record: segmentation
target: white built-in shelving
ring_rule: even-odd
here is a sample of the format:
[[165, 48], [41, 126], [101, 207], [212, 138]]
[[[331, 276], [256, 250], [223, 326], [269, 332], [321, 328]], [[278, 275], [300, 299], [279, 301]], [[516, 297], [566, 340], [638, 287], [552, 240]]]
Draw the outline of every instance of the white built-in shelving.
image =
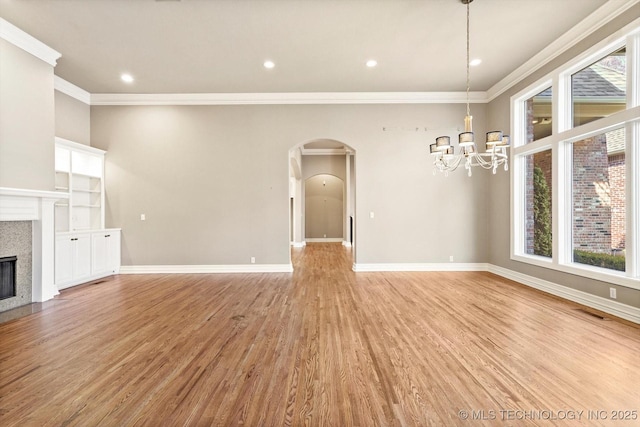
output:
[[105, 152], [96, 148], [77, 143], [56, 137], [55, 160], [56, 179], [55, 184], [56, 190], [70, 193], [69, 201], [56, 204], [56, 231], [70, 231], [95, 230], [104, 228], [104, 162]]
[[120, 265], [120, 229], [105, 229], [105, 210], [104, 171], [105, 151], [61, 138], [55, 138], [55, 190], [68, 193], [69, 198], [55, 204], [56, 245], [55, 280], [58, 290], [112, 274], [118, 273]]

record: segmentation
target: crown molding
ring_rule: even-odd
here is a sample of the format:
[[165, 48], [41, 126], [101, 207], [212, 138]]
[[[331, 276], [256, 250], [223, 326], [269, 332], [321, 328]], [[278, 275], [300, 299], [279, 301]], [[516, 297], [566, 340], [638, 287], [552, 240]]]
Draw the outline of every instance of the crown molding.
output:
[[[103, 106], [116, 105], [122, 106], [163, 105], [283, 105], [292, 104], [296, 105], [307, 104], [315, 105], [320, 104], [428, 104], [467, 103], [466, 92], [306, 92], [292, 92], [290, 93], [226, 93], [156, 94], [91, 94], [91, 105]], [[487, 92], [477, 92], [470, 92], [469, 99], [470, 103], [487, 103]]]
[[54, 76], [54, 89], [71, 97], [88, 105], [90, 105], [91, 98], [91, 94], [83, 89], [65, 80], [58, 76]]
[[610, 0], [580, 22], [522, 65], [508, 75], [493, 86], [487, 92], [487, 102], [490, 102], [559, 56], [567, 50], [593, 33], [603, 26], [635, 5], [640, 4], [640, 0]]
[[54, 67], [56, 66], [58, 60], [61, 56], [61, 54], [2, 18], [0, 18], [0, 37], [10, 43], [20, 48]]

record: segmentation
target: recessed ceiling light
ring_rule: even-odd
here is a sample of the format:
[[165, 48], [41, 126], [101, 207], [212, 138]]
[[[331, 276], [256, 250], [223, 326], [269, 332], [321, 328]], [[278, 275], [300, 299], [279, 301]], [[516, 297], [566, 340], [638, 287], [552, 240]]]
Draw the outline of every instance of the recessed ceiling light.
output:
[[480, 64], [481, 64], [482, 60], [480, 59], [474, 59], [470, 61], [469, 65], [472, 66], [476, 66]]
[[264, 68], [271, 69], [275, 67], [275, 63], [272, 61], [268, 60], [263, 63]]
[[366, 66], [370, 68], [377, 66], [377, 61], [372, 59], [366, 62]]
[[121, 80], [127, 83], [132, 83], [134, 80], [133, 76], [131, 76], [131, 75], [126, 73], [121, 75]]

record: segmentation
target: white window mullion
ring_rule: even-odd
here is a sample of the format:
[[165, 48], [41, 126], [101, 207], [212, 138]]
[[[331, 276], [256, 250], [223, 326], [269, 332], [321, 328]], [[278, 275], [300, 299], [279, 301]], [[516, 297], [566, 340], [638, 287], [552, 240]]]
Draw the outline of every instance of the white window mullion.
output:
[[510, 182], [510, 188], [512, 204], [512, 210], [510, 219], [512, 236], [510, 249], [512, 258], [516, 255], [520, 255], [524, 252], [523, 235], [524, 237], [523, 214], [523, 204], [524, 196], [522, 191], [522, 187], [524, 182], [524, 171], [522, 165], [522, 156], [512, 156], [512, 164], [510, 170], [511, 177]]
[[561, 195], [565, 192], [564, 168], [562, 164], [564, 157], [562, 152], [563, 148], [561, 144], [555, 143], [552, 148], [552, 179], [553, 183], [552, 190], [552, 264], [558, 265], [564, 262], [564, 258], [561, 253], [564, 247], [563, 238], [564, 222], [560, 216], [566, 209]]
[[627, 73], [626, 77], [627, 87], [627, 108], [629, 109], [640, 105], [640, 31], [637, 31], [636, 33], [628, 37], [626, 46], [627, 54]]
[[627, 275], [631, 277], [640, 278], [640, 263], [638, 260], [640, 253], [640, 208], [640, 121], [627, 123], [625, 130], [627, 135], [626, 142], [626, 184], [626, 240], [625, 244], [626, 256], [626, 269]]
[[562, 73], [553, 77], [554, 87], [558, 89], [554, 91], [554, 104], [553, 108], [557, 118], [557, 124], [554, 123], [554, 134], [557, 135], [571, 128], [573, 124], [572, 115], [572, 101], [571, 78], [571, 74], [567, 73]]
[[563, 113], [560, 109], [562, 104], [561, 97], [562, 90], [564, 90], [562, 85], [560, 83], [560, 78], [558, 75], [554, 75], [552, 78], [551, 88], [552, 86], [552, 135], [556, 135], [560, 133], [563, 129], [567, 129], [561, 124]]
[[553, 250], [552, 263], [557, 266], [569, 262], [566, 255], [568, 238], [566, 233], [572, 228], [566, 224], [566, 213], [571, 212], [570, 199], [567, 205], [567, 175], [566, 154], [566, 144], [557, 139], [560, 133], [570, 128], [571, 124], [571, 85], [569, 76], [562, 74], [553, 74], [553, 129], [554, 141], [552, 149], [552, 178], [554, 184], [552, 190], [552, 240]]
[[[628, 122], [625, 128], [626, 140], [625, 150], [626, 154], [626, 232], [625, 248], [626, 252], [626, 274], [631, 277], [640, 278], [640, 263], [637, 258], [640, 254], [640, 221], [638, 217], [640, 213], [640, 147], [640, 122]], [[640, 106], [640, 31], [636, 31], [626, 39], [627, 58], [627, 108], [629, 109]]]

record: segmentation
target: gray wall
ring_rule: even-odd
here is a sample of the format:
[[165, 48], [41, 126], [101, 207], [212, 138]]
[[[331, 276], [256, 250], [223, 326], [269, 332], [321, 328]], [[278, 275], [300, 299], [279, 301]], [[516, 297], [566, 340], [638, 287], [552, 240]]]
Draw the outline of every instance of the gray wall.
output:
[[336, 176], [328, 174], [318, 174], [310, 178], [305, 181], [305, 238], [338, 238], [343, 239], [344, 224], [343, 220], [344, 212], [344, 181]]
[[[515, 261], [510, 260], [510, 190], [509, 177], [505, 175], [497, 176], [495, 181], [496, 191], [491, 193], [491, 210], [488, 216], [488, 226], [492, 241], [489, 254], [489, 262], [496, 265], [602, 297], [608, 298], [610, 286], [617, 288], [617, 301], [636, 307], [640, 307], [640, 291], [607, 283]], [[488, 106], [489, 123], [492, 128], [510, 129], [510, 100], [512, 96], [576, 56], [635, 19], [640, 15], [640, 8], [635, 8], [635, 13], [629, 12], [613, 21], [532, 75], [491, 102]]]
[[306, 180], [315, 175], [320, 174], [329, 174], [337, 177], [346, 182], [346, 156], [342, 155], [307, 155], [302, 156], [301, 169], [302, 179]]
[[90, 145], [90, 106], [82, 102], [59, 91], [55, 91], [55, 136], [76, 142], [81, 144]]
[[52, 66], [0, 38], [0, 187], [42, 190], [54, 190], [54, 91]]
[[[245, 264], [255, 255], [257, 263], [274, 264], [289, 263], [289, 241], [288, 153], [293, 146], [320, 138], [336, 139], [356, 149], [356, 263], [427, 262], [447, 262], [450, 254], [459, 262], [488, 262], [486, 239], [486, 207], [488, 171], [480, 171], [470, 180], [462, 170], [448, 177], [433, 175], [427, 146], [441, 133], [456, 134], [465, 114], [465, 105], [430, 105], [303, 105], [255, 106], [92, 106], [91, 111], [91, 141], [93, 146], [107, 150], [106, 169], [107, 226], [123, 228], [122, 265], [201, 264]], [[428, 132], [384, 132], [382, 127], [407, 128], [418, 126], [430, 128]], [[473, 105], [472, 109], [478, 125], [484, 122], [484, 105]], [[146, 213], [147, 221], [140, 221], [140, 213]], [[476, 133], [481, 136], [485, 130], [477, 126]], [[375, 211], [375, 219], [368, 218], [371, 211]]]

